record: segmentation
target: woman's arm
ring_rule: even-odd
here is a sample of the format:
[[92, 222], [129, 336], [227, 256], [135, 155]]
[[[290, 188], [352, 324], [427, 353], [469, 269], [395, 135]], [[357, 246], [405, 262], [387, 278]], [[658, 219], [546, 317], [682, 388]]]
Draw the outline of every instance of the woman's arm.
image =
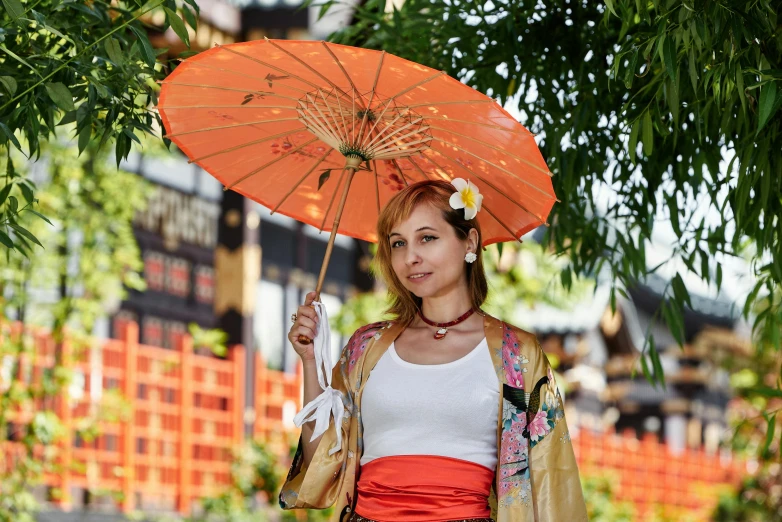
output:
[[529, 374], [532, 379], [527, 385], [531, 391], [525, 433], [529, 442], [529, 466], [531, 479], [533, 506], [536, 521], [545, 522], [559, 522], [565, 520], [569, 522], [589, 522], [580, 480], [578, 468], [564, 412], [564, 404], [549, 362], [538, 341], [534, 339], [535, 347], [531, 356], [532, 362]]
[[[331, 384], [333, 389], [343, 394], [343, 401], [346, 401], [344, 422], [336, 422], [333, 418], [329, 418], [329, 426], [322, 436], [314, 441], [310, 442], [316, 424], [312, 421], [302, 424], [302, 435], [286, 479], [281, 488], [279, 500], [282, 509], [309, 508], [322, 509], [334, 505], [343, 485], [343, 478], [346, 473], [354, 480], [352, 466], [346, 466], [349, 456], [351, 433], [355, 427], [356, 419], [349, 417], [354, 414], [351, 394], [348, 388], [347, 376], [361, 354], [385, 323], [377, 323], [360, 328], [352, 335], [333, 368]], [[309, 357], [302, 357], [304, 373], [304, 400], [306, 404], [321, 393], [314, 361], [308, 362]]]
[[[305, 360], [303, 363], [303, 404], [308, 404], [318, 396], [322, 392], [317, 375], [316, 364], [314, 360]], [[307, 422], [302, 425], [301, 439], [302, 445], [303, 463], [304, 467], [308, 467], [319, 445], [322, 435], [310, 442], [314, 431], [315, 422]]]
[[[288, 338], [295, 350], [302, 360], [303, 368], [303, 404], [308, 404], [320, 395], [323, 391], [318, 380], [316, 363], [314, 351], [314, 342], [303, 344], [299, 342], [299, 336], [305, 336], [311, 339], [315, 339], [319, 319], [315, 310], [311, 305], [316, 296], [316, 292], [311, 292], [306, 295], [304, 304], [298, 308], [295, 321], [288, 334]], [[315, 422], [307, 422], [302, 425], [301, 437], [303, 462], [304, 468], [308, 467], [316, 451], [322, 435], [311, 441], [315, 426]], [[331, 367], [327, 371], [332, 371]]]

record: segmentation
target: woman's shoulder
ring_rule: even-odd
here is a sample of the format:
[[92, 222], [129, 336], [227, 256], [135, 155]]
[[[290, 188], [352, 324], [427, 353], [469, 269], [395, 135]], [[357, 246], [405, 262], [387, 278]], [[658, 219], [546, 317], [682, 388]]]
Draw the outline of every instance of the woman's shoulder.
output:
[[505, 370], [505, 378], [510, 385], [524, 389], [526, 383], [538, 383], [541, 377], [549, 375], [547, 358], [535, 334], [507, 322], [498, 320], [502, 327], [502, 365]]
[[351, 336], [346, 347], [349, 354], [355, 352], [357, 347], [363, 349], [368, 342], [380, 334], [382, 330], [389, 328], [394, 323], [391, 321], [381, 321], [365, 325], [357, 329]]
[[349, 363], [349, 368], [352, 369], [358, 359], [365, 350], [368, 344], [374, 339], [378, 338], [382, 330], [389, 328], [394, 323], [391, 321], [381, 321], [365, 325], [359, 328], [353, 333], [344, 349], [345, 362]]
[[505, 344], [509, 342], [516, 343], [520, 346], [528, 345], [533, 346], [537, 343], [537, 336], [533, 333], [508, 322], [488, 315], [489, 320], [502, 328], [503, 342]]
[[351, 340], [358, 339], [368, 339], [372, 337], [381, 330], [388, 328], [392, 323], [392, 321], [380, 321], [378, 322], [372, 323], [362, 326], [355, 331], [351, 336]]

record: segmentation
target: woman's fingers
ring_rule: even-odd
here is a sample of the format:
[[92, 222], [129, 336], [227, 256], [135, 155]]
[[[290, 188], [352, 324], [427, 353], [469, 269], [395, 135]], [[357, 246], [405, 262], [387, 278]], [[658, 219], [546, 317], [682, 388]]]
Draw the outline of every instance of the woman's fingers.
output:
[[[319, 319], [316, 311], [312, 304], [318, 294], [313, 291], [306, 294], [304, 304], [298, 307], [296, 314], [296, 318], [288, 334], [288, 339], [302, 358], [307, 357], [312, 357], [312, 344], [311, 340], [315, 338]], [[305, 345], [298, 341], [300, 336], [308, 338], [311, 341]]]
[[292, 327], [288, 335], [289, 340], [295, 345], [300, 335], [303, 335], [311, 339], [315, 337], [316, 333], [314, 329], [308, 326], [297, 324]]
[[311, 339], [314, 339], [316, 334], [315, 330], [312, 328], [303, 325], [296, 328], [294, 332], [293, 338], [297, 340], [300, 335], [303, 335]]
[[314, 319], [306, 316], [299, 316], [297, 320], [297, 325], [304, 326], [314, 331], [317, 329], [317, 320], [315, 317]]
[[310, 320], [317, 321], [318, 319], [317, 313], [313, 307], [305, 305], [303, 305], [298, 307], [297, 312], [297, 317], [305, 318], [309, 318]]

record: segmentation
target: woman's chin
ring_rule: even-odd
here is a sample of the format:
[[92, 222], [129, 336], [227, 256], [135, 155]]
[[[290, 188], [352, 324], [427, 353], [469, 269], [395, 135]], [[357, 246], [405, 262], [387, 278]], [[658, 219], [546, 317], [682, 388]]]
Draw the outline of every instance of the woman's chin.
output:
[[437, 289], [430, 289], [418, 287], [413, 288], [407, 288], [415, 297], [422, 299], [430, 297], [437, 295]]
[[400, 280], [405, 289], [415, 296], [419, 298], [425, 297], [429, 295], [431, 291], [429, 289], [430, 286], [429, 281], [425, 281], [415, 282], [408, 279], [402, 280], [401, 278]]
[[418, 298], [424, 299], [422, 298], [427, 297], [432, 294], [419, 286], [409, 285], [403, 285], [411, 294]]

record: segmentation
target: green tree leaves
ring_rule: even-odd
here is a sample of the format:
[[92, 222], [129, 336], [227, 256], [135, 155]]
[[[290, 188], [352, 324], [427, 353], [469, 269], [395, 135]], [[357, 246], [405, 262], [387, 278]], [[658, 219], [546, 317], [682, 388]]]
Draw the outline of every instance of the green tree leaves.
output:
[[11, 76], [0, 76], [0, 84], [5, 90], [8, 95], [12, 96], [16, 93], [17, 87], [17, 83], [15, 79]]
[[75, 106], [73, 102], [73, 96], [68, 88], [62, 83], [57, 82], [55, 83], [46, 83], [45, 88], [51, 100], [61, 109], [67, 112], [75, 110]]
[[105, 40], [104, 45], [105, 49], [110, 60], [116, 65], [120, 66], [123, 64], [124, 60], [120, 44], [117, 39], [112, 37]]
[[[58, 0], [39, 0], [23, 3], [18, 0], [3, 0], [0, 15], [0, 154], [7, 157], [8, 149], [15, 148], [34, 159], [40, 152], [41, 144], [54, 136], [59, 127], [76, 122], [75, 133], [69, 136], [77, 141], [79, 151], [85, 151], [93, 139], [103, 146], [113, 140], [117, 163], [126, 157], [139, 135], [152, 133], [155, 125], [162, 129], [157, 112], [152, 110], [159, 88], [154, 81], [164, 78], [164, 70], [158, 63], [158, 53], [151, 44], [147, 27], [139, 20], [159, 8], [165, 15], [166, 23], [189, 46], [189, 34], [178, 12], [195, 29], [198, 7], [194, 0], [188, 0], [184, 6], [177, 6], [176, 0], [122, 0], [118, 2], [62, 2]], [[18, 252], [29, 254], [21, 241], [36, 243], [11, 226], [19, 220], [17, 210], [34, 210], [35, 201], [13, 210], [8, 201], [0, 206], [0, 228], [4, 234], [2, 244], [8, 249], [10, 240]], [[15, 176], [0, 178], [0, 188], [11, 187]], [[28, 185], [14, 185], [15, 198], [25, 195], [17, 191]]]
[[2, 0], [3, 6], [10, 17], [15, 21], [19, 19], [22, 15], [24, 13], [24, 9], [19, 0]]
[[616, 11], [614, 5], [614, 1], [612, 0], [606, 0], [606, 5], [609, 10], [613, 15], [618, 17], [619, 16]]
[[777, 92], [777, 81], [772, 79], [763, 85], [760, 96], [759, 109], [758, 127], [756, 132], [756, 136], [766, 125], [782, 104], [782, 91]]
[[190, 45], [189, 36], [184, 23], [180, 17], [176, 13], [170, 9], [164, 6], [164, 10], [166, 14], [166, 19], [169, 24], [174, 31], [185, 44], [189, 47]]
[[142, 29], [131, 25], [130, 30], [136, 35], [137, 39], [134, 45], [139, 50], [144, 61], [149, 68], [153, 68], [156, 61], [156, 55], [147, 36], [145, 31]]
[[650, 156], [653, 151], [654, 140], [653, 127], [651, 113], [648, 111], [644, 113], [643, 120], [643, 136], [642, 140], [643, 144], [643, 151], [646, 156]]
[[[438, 0], [406, 0], [396, 14], [386, 13], [384, 0], [368, 0], [357, 9], [354, 24], [331, 36], [332, 41], [384, 50], [438, 69], [506, 103], [516, 92], [521, 122], [539, 137], [535, 138], [554, 175], [552, 181], [561, 203], [554, 206], [545, 240], [550, 249], [569, 258], [573, 274], [591, 275], [599, 265], [617, 288], [626, 288], [656, 269], [646, 266], [646, 250], [667, 207], [676, 236], [669, 261], [683, 261], [706, 282], [722, 286], [721, 256], [739, 256], [755, 263], [752, 277], [762, 281], [755, 303], [782, 284], [782, 257], [782, 200], [774, 196], [782, 192], [782, 72], [782, 44], [779, 39], [780, 0], [768, 0], [722, 3], [608, 1], [602, 2], [548, 1], [543, 14], [539, 2], [502, 0], [488, 3], [471, 0], [455, 3]], [[782, 328], [782, 300], [772, 300], [755, 315], [755, 334], [771, 342]], [[659, 312], [680, 343], [687, 343], [681, 317], [688, 300], [680, 280], [675, 280], [673, 303]]]
[[678, 65], [676, 53], [676, 44], [673, 37], [665, 38], [662, 48], [663, 50], [663, 58], [667, 72], [672, 81], [675, 83], [677, 79], [677, 73]]

